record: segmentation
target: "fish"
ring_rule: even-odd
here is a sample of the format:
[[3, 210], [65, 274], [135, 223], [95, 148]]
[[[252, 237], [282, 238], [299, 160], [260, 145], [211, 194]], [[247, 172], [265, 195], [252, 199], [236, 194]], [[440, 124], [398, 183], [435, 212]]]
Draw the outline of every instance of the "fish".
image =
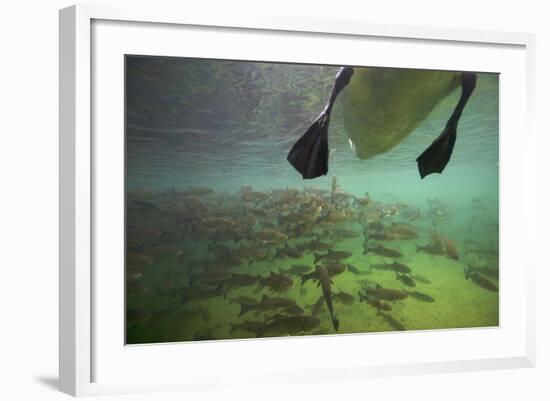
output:
[[351, 294], [341, 291], [340, 292], [334, 293], [333, 296], [334, 301], [347, 305], [352, 305], [355, 301], [355, 299]]
[[346, 266], [347, 270], [353, 274], [357, 275], [361, 275], [361, 272], [354, 266], [350, 264], [346, 264]]
[[255, 304], [258, 302], [255, 298], [244, 296], [240, 296], [238, 297], [229, 299], [229, 303], [248, 304], [253, 305], [251, 304]]
[[324, 299], [331, 316], [333, 327], [335, 331], [338, 331], [339, 323], [338, 319], [334, 316], [334, 310], [332, 301], [331, 284], [330, 276], [326, 267], [321, 267], [319, 270], [319, 284], [321, 285], [322, 293]]
[[287, 241], [288, 240], [288, 236], [274, 229], [265, 228], [253, 234], [250, 239], [255, 241], [261, 244], [275, 244]]
[[388, 303], [384, 301], [377, 299], [370, 298], [365, 294], [361, 294], [363, 293], [359, 292], [359, 298], [360, 302], [365, 302], [376, 309], [379, 310], [391, 311], [392, 309], [391, 305]]
[[404, 299], [408, 297], [407, 293], [398, 289], [384, 288], [379, 285], [375, 287], [371, 288], [366, 288], [365, 292], [368, 297], [380, 300], [391, 301], [395, 301]]
[[218, 258], [223, 258], [229, 256], [230, 252], [230, 248], [228, 246], [221, 244], [216, 244], [210, 243], [207, 248], [208, 252], [213, 254], [214, 255]]
[[266, 259], [268, 253], [264, 250], [258, 247], [252, 247], [254, 246], [247, 247], [241, 246], [241, 247], [232, 252], [231, 255], [232, 256], [239, 260], [248, 260], [248, 265], [251, 265], [255, 261], [260, 261]]
[[498, 250], [494, 249], [489, 249], [478, 247], [476, 248], [468, 249], [466, 250], [466, 254], [474, 253], [480, 256], [490, 258], [498, 259], [499, 254]]
[[297, 248], [293, 248], [288, 245], [288, 243], [285, 243], [285, 247], [277, 249], [275, 253], [276, 258], [291, 258], [298, 259], [303, 257], [303, 252]]
[[303, 308], [296, 304], [282, 310], [281, 313], [291, 315], [301, 315], [304, 313], [304, 309]]
[[223, 292], [215, 287], [197, 287], [193, 286], [191, 287], [186, 287], [179, 290], [179, 293], [181, 301], [184, 304], [191, 301], [208, 299], [215, 298], [223, 296]]
[[391, 238], [397, 240], [412, 240], [418, 238], [418, 234], [413, 229], [408, 226], [402, 224], [398, 224], [394, 222], [386, 228], [386, 230]]
[[360, 233], [354, 230], [347, 229], [338, 227], [334, 227], [330, 232], [331, 237], [339, 239], [346, 239], [359, 237]]
[[369, 270], [393, 271], [397, 273], [411, 273], [411, 269], [407, 266], [403, 264], [393, 261], [392, 263], [388, 263], [376, 264], [369, 265]]
[[[344, 272], [346, 270], [346, 266], [342, 264], [336, 263], [331, 264], [323, 266], [328, 270], [329, 277], [333, 277]], [[319, 280], [319, 274], [320, 266], [316, 266], [314, 271], [309, 273], [300, 275], [302, 281], [301, 282], [302, 287], [308, 280]]]
[[335, 224], [344, 222], [350, 219], [351, 217], [351, 212], [349, 211], [345, 211], [329, 210], [328, 213], [323, 216], [318, 220], [323, 223], [330, 223]]
[[258, 335], [258, 337], [263, 337], [267, 335], [282, 335], [303, 334], [319, 326], [320, 320], [313, 316], [301, 315], [296, 316], [290, 316], [278, 318], [260, 328]]
[[248, 274], [242, 274], [232, 273], [229, 277], [219, 281], [217, 289], [221, 290], [222, 289], [226, 291], [230, 289], [251, 286], [258, 283], [261, 277]]
[[435, 302], [435, 299], [428, 295], [417, 291], [409, 292], [411, 291], [404, 290], [409, 296], [419, 301], [426, 302]]
[[315, 219], [319, 216], [322, 210], [322, 206], [313, 206], [313, 207], [289, 213], [289, 214], [279, 217], [278, 221], [281, 226], [288, 227], [299, 225], [309, 224], [313, 223]]
[[342, 251], [338, 251], [328, 250], [326, 254], [318, 254], [314, 253], [314, 262], [315, 264], [321, 261], [327, 260], [332, 261], [345, 259], [350, 257], [353, 255], [352, 252]]
[[199, 341], [216, 340], [216, 338], [213, 333], [212, 329], [206, 329], [208, 330], [198, 331], [193, 335], [193, 340], [195, 341]]
[[474, 283], [483, 288], [493, 292], [498, 292], [498, 288], [493, 282], [486, 278], [481, 275], [475, 271], [471, 272], [468, 268], [464, 267], [465, 278], [467, 279], [471, 279]]
[[406, 330], [405, 326], [398, 320], [391, 316], [391, 315], [384, 313], [379, 310], [377, 310], [377, 316], [382, 316], [395, 330], [402, 331]]
[[445, 254], [445, 250], [436, 245], [432, 243], [430, 243], [426, 245], [420, 245], [416, 244], [416, 252], [423, 252], [428, 254], [437, 256]]
[[282, 317], [291, 316], [303, 315], [305, 311], [297, 304], [293, 306], [282, 310], [278, 313], [272, 316], [266, 316], [266, 322], [275, 320]]
[[316, 302], [314, 303], [316, 304], [311, 305], [312, 311], [312, 315], [315, 316], [316, 316], [324, 310], [326, 306], [324, 299], [321, 295]]
[[212, 234], [218, 233], [227, 230], [237, 223], [232, 219], [227, 217], [221, 217], [211, 216], [209, 217], [203, 217], [199, 222], [197, 227], [200, 231], [205, 232]]
[[390, 270], [392, 270], [398, 273], [404, 273], [406, 274], [411, 273], [411, 269], [407, 266], [403, 264], [393, 261], [394, 262], [390, 264]]
[[279, 292], [288, 290], [293, 287], [294, 284], [292, 279], [285, 275], [278, 273], [270, 272], [270, 276], [264, 277], [259, 276], [258, 280], [261, 287], [268, 287], [270, 290]]
[[264, 294], [261, 300], [254, 304], [240, 303], [241, 309], [239, 316], [241, 316], [252, 310], [256, 312], [256, 316], [257, 315], [264, 312], [269, 311], [280, 309], [288, 308], [295, 305], [295, 301], [290, 299], [277, 297], [271, 298]]
[[482, 274], [486, 276], [498, 279], [499, 277], [499, 268], [497, 267], [476, 267], [469, 265], [468, 266], [469, 271], [474, 272], [474, 271]]
[[304, 243], [300, 243], [296, 245], [297, 248], [303, 251], [323, 251], [331, 249], [335, 246], [334, 245], [333, 243], [324, 242], [316, 240], [311, 240], [311, 241]]
[[196, 274], [195, 272], [190, 270], [188, 273], [189, 281], [190, 285], [194, 285], [195, 283], [199, 282], [207, 284], [216, 283], [220, 283], [224, 280], [229, 279], [232, 275], [232, 273], [224, 269], [219, 268], [215, 267], [211, 267], [207, 269]]
[[230, 323], [230, 327], [229, 334], [231, 334], [236, 331], [241, 330], [249, 331], [253, 333], [258, 337], [259, 337], [262, 330], [265, 326], [265, 322], [261, 321], [244, 321], [244, 322], [236, 324], [234, 323]]
[[292, 275], [297, 275], [304, 274], [310, 271], [311, 270], [311, 266], [305, 265], [292, 265], [291, 267], [285, 270], [280, 269], [281, 274]]
[[453, 241], [447, 237], [446, 236], [442, 236], [445, 246], [445, 251], [448, 257], [451, 259], [455, 260], [459, 260], [459, 255], [455, 245]]
[[405, 285], [409, 287], [416, 287], [416, 283], [410, 276], [403, 274], [396, 273], [396, 279], [400, 281]]
[[367, 248], [367, 252], [371, 252], [376, 254], [380, 256], [395, 258], [404, 256], [399, 251], [392, 249], [379, 245], [378, 245], [374, 247], [369, 247]]
[[373, 233], [370, 234], [370, 238], [377, 241], [388, 241], [398, 239], [383, 229], [382, 231], [377, 231]]

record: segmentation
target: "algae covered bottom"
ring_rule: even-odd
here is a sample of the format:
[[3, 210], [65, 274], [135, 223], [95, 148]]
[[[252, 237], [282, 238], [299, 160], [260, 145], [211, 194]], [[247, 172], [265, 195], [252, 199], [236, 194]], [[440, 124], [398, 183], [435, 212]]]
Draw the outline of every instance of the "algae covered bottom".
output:
[[126, 58], [126, 340], [127, 344], [300, 335], [362, 333], [386, 331], [499, 326], [498, 115], [498, 75], [478, 74], [478, 84], [460, 120], [455, 151], [443, 174], [420, 179], [414, 158], [439, 135], [457, 100], [458, 92], [441, 101], [413, 133], [391, 151], [368, 160], [360, 160], [350, 151], [338, 101], [334, 110], [330, 130], [329, 176], [304, 181], [284, 159], [294, 140], [305, 130], [324, 103], [337, 67], [132, 56]]

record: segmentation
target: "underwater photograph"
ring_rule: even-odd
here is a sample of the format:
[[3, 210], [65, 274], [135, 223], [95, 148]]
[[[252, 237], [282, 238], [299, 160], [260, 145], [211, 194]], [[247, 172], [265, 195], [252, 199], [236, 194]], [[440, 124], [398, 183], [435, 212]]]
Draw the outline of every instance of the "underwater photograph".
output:
[[489, 327], [499, 327], [499, 75], [490, 73], [353, 66], [324, 65], [125, 55], [125, 340], [127, 345], [173, 342]]

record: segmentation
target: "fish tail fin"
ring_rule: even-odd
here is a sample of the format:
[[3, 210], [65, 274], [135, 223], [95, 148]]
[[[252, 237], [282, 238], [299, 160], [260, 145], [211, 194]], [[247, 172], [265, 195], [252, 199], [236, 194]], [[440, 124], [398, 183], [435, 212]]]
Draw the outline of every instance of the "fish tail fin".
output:
[[338, 331], [339, 325], [339, 321], [334, 315], [332, 318], [332, 322], [334, 330], [337, 331]]

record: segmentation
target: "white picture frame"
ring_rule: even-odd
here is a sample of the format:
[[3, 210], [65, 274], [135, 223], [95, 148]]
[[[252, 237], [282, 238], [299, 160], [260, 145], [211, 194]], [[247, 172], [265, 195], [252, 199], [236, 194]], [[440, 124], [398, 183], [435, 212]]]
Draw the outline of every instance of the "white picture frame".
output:
[[[403, 357], [373, 357], [372, 363], [346, 355], [336, 362], [335, 357], [346, 343], [359, 347], [366, 342], [382, 342], [387, 334], [366, 336], [330, 336], [320, 339], [330, 358], [315, 358], [319, 339], [312, 338], [211, 342], [187, 346], [188, 367], [197, 362], [197, 356], [218, 354], [230, 359], [240, 354], [245, 362], [252, 362], [253, 355], [276, 354], [288, 349], [310, 356], [310, 363], [286, 369], [283, 360], [271, 369], [236, 367], [259, 383], [288, 382], [295, 380], [318, 380], [366, 377], [535, 366], [534, 312], [534, 267], [537, 261], [525, 258], [534, 243], [535, 207], [535, 171], [535, 136], [532, 126], [534, 106], [534, 36], [529, 34], [382, 25], [342, 21], [300, 20], [244, 16], [238, 20], [215, 19], [207, 15], [187, 15], [184, 10], [169, 10], [150, 8], [117, 8], [95, 5], [79, 5], [60, 10], [60, 367], [60, 390], [74, 396], [142, 391], [160, 391], [172, 389], [197, 389], [247, 383], [234, 377], [231, 365], [187, 369], [184, 377], [170, 376], [149, 377], [145, 371], [143, 378], [128, 368], [128, 376], [111, 374], [103, 378], [96, 358], [118, 367], [115, 360], [109, 360], [97, 329], [98, 322], [103, 329], [116, 315], [105, 318], [93, 297], [103, 279], [94, 272], [103, 256], [95, 254], [94, 241], [102, 211], [96, 209], [98, 184], [95, 178], [103, 162], [97, 153], [105, 150], [105, 144], [98, 144], [94, 137], [94, 126], [100, 126], [95, 108], [93, 77], [101, 67], [95, 57], [104, 57], [101, 51], [106, 48], [105, 35], [130, 29], [140, 30], [155, 26], [150, 45], [155, 45], [154, 35], [166, 35], [166, 29], [192, 28], [201, 32], [237, 33], [244, 38], [260, 33], [270, 40], [278, 40], [278, 35], [305, 39], [320, 38], [329, 42], [334, 37], [350, 40], [382, 39], [388, 42], [411, 41], [439, 46], [444, 55], [445, 46], [478, 49], [482, 52], [487, 48], [503, 49], [503, 60], [511, 60], [521, 73], [509, 72], [511, 89], [500, 96], [510, 93], [515, 84], [522, 110], [514, 119], [500, 121], [504, 133], [510, 124], [524, 133], [518, 138], [506, 136], [501, 148], [501, 197], [508, 200], [501, 205], [501, 218], [504, 223], [501, 244], [517, 239], [515, 251], [500, 249], [508, 252], [503, 260], [504, 284], [514, 282], [501, 293], [501, 309], [506, 305], [507, 296], [513, 297], [517, 321], [507, 320], [497, 329], [407, 333], [405, 338], [395, 334], [391, 340], [423, 344], [440, 341], [486, 342], [498, 345], [486, 352], [477, 349], [461, 357], [448, 357], [420, 359], [412, 353]], [[133, 364], [143, 358], [157, 362], [176, 352], [182, 345], [172, 344], [146, 347], [146, 356], [130, 346], [129, 357]], [[523, 250], [524, 260], [519, 273], [506, 276], [506, 263], [512, 263]], [[516, 151], [516, 169], [509, 169], [511, 148]], [[511, 227], [518, 229], [523, 238], [516, 238]], [[119, 42], [112, 36], [113, 50]], [[513, 334], [498, 337], [508, 330]], [[167, 46], [160, 54], [171, 52]], [[513, 351], [504, 351], [513, 343]], [[502, 72], [498, 67], [487, 71]], [[206, 51], [210, 41], [205, 36]], [[326, 59], [310, 60], [326, 63]], [[283, 61], [284, 55], [276, 58]]]

